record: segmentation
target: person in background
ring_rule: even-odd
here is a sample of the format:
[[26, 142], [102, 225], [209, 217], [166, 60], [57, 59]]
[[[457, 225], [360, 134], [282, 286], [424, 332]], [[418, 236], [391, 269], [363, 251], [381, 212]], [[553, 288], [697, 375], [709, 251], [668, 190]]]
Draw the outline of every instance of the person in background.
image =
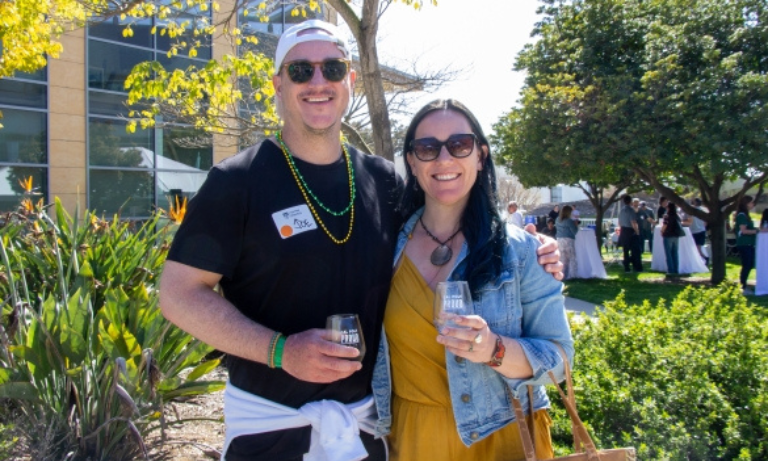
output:
[[659, 199], [659, 206], [657, 210], [656, 219], [656, 223], [661, 223], [663, 218], [667, 211], [667, 207], [668, 201], [663, 195]]
[[750, 216], [750, 212], [754, 206], [753, 196], [744, 195], [739, 202], [736, 212], [735, 223], [736, 242], [742, 266], [740, 273], [740, 281], [744, 295], [753, 295], [754, 291], [746, 284], [750, 273], [755, 266], [755, 247], [757, 230]]
[[576, 226], [580, 226], [581, 223], [580, 218], [580, 213], [578, 209], [577, 209], [575, 205], [572, 205], [572, 209], [571, 218], [575, 224]]
[[518, 205], [516, 201], [510, 201], [508, 205], [508, 210], [507, 223], [515, 226], [522, 229], [524, 226], [524, 222], [523, 215], [518, 210]]
[[554, 223], [559, 217], [560, 209], [559, 205], [554, 205], [552, 209], [548, 214], [548, 217], [553, 220]]
[[610, 239], [613, 246], [620, 247], [620, 232], [621, 228], [618, 226], [616, 226], [613, 231], [610, 235]]
[[667, 212], [662, 221], [661, 235], [662, 235], [666, 260], [667, 266], [667, 274], [675, 276], [679, 273], [679, 237], [684, 234], [681, 220], [678, 214], [676, 205], [672, 202], [667, 202]]
[[573, 208], [569, 205], [565, 205], [562, 209], [558, 220], [556, 223], [556, 230], [558, 245], [561, 255], [561, 261], [564, 267], [563, 271], [565, 280], [575, 277], [577, 273], [577, 264], [575, 248], [575, 239], [578, 232], [578, 227], [572, 217]]
[[[373, 380], [381, 434], [390, 432], [390, 461], [432, 460], [449, 461], [502, 461], [525, 458], [516, 425], [527, 421], [516, 421], [506, 394], [510, 392], [524, 400], [523, 407], [529, 409], [527, 387], [532, 384], [534, 414], [529, 416], [535, 430], [537, 456], [542, 460], [553, 456], [547, 410], [549, 403], [543, 384], [548, 383], [547, 370], [562, 380], [564, 356], [559, 353], [559, 344], [572, 361], [573, 342], [563, 304], [562, 285], [536, 263], [536, 238], [511, 225], [506, 233], [504, 223], [496, 210], [496, 181], [490, 146], [478, 121], [464, 105], [454, 100], [438, 100], [427, 105], [415, 115], [405, 134], [403, 158], [406, 163], [406, 187], [400, 206], [409, 218], [398, 236], [394, 275], [385, 314], [384, 331]], [[436, 330], [433, 324], [434, 290], [439, 282], [448, 280], [466, 280], [472, 292], [475, 315], [458, 316], [455, 326]]]
[[628, 194], [623, 196], [623, 201], [624, 205], [619, 213], [620, 239], [619, 243], [622, 247], [624, 256], [623, 261], [625, 272], [630, 272], [630, 264], [636, 272], [642, 272], [643, 270], [640, 249], [639, 227], [637, 221], [637, 216], [632, 206], [632, 197]]
[[[706, 243], [706, 225], [703, 220], [693, 215], [689, 215], [689, 222], [688, 226], [690, 230], [700, 256], [704, 260], [706, 265], [709, 265], [709, 257], [703, 252], [703, 247]], [[696, 210], [707, 211], [702, 207], [702, 202], [700, 198], [695, 198], [691, 203]]]
[[546, 225], [546, 227], [540, 232], [543, 234], [552, 238], [556, 238], [557, 233], [556, 224], [555, 226], [556, 222], [555, 220], [551, 218], [547, 218]]
[[645, 249], [645, 242], [649, 241], [649, 251], [652, 252], [653, 246], [653, 223], [655, 222], [653, 213], [647, 206], [646, 201], [639, 201], [639, 204], [637, 212], [637, 219], [640, 232], [640, 252], [643, 253]]
[[763, 210], [763, 211], [760, 222], [760, 231], [763, 232], [768, 232], [768, 208], [767, 208]]

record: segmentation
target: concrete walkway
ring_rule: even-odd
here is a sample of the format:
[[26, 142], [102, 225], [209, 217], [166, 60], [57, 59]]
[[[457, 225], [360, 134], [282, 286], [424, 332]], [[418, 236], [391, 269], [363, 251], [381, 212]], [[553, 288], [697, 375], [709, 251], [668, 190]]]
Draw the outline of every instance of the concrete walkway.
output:
[[586, 301], [581, 300], [574, 298], [569, 297], [565, 297], [565, 304], [566, 310], [576, 312], [583, 312], [591, 316], [595, 316], [595, 311], [599, 306]]

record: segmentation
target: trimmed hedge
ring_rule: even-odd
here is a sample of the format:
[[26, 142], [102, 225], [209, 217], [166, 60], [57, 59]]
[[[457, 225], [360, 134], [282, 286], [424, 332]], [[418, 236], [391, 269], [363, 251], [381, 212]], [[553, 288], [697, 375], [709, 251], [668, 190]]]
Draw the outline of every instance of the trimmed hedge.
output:
[[[635, 446], [640, 460], [768, 460], [768, 314], [757, 306], [748, 304], [735, 285], [723, 285], [715, 288], [687, 288], [669, 303], [662, 298], [655, 306], [646, 300], [642, 305], [627, 305], [622, 294], [592, 321], [572, 322], [576, 346], [574, 378], [580, 416], [588, 424], [599, 448]], [[554, 388], [549, 388], [555, 423], [552, 432], [559, 453], [571, 452], [570, 425]]]

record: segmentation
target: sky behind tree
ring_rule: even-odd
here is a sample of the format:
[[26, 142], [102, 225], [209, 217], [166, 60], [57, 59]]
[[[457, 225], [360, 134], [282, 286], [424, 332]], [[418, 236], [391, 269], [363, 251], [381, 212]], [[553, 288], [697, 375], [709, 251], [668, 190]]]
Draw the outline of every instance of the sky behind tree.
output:
[[412, 113], [435, 98], [456, 98], [466, 105], [476, 114], [487, 136], [491, 131], [491, 126], [506, 112], [515, 105], [524, 82], [524, 73], [513, 71], [515, 59], [525, 44], [534, 42], [530, 35], [535, 23], [540, 17], [535, 14], [538, 0], [439, 0], [437, 7], [426, 5], [419, 11], [399, 3], [393, 4], [384, 15], [379, 30], [379, 58], [383, 64], [405, 69], [409, 60], [418, 59], [419, 69], [436, 68], [448, 65], [466, 70], [459, 80], [445, 86], [436, 93], [423, 94], [411, 107]]

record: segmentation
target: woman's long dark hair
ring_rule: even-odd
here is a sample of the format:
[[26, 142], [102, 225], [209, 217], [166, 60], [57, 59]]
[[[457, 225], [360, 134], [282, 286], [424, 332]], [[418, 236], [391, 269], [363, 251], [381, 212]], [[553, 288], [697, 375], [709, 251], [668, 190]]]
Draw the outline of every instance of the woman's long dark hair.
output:
[[753, 197], [749, 195], [744, 195], [739, 202], [738, 207], [737, 205], [736, 216], [740, 213], [745, 213], [748, 217], [749, 215], [749, 209], [748, 207], [749, 203], [753, 201]]
[[425, 117], [433, 112], [449, 110], [464, 116], [470, 124], [472, 131], [477, 138], [478, 148], [485, 145], [488, 150], [474, 184], [471, 189], [468, 202], [461, 219], [461, 228], [469, 248], [469, 256], [466, 262], [464, 274], [472, 292], [476, 294], [481, 287], [501, 274], [501, 268], [505, 242], [504, 226], [497, 209], [498, 198], [496, 177], [488, 140], [475, 116], [461, 102], [451, 99], [433, 101], [418, 111], [409, 126], [404, 140], [403, 155], [406, 170], [405, 189], [400, 201], [399, 210], [406, 218], [425, 204], [425, 194], [419, 185], [406, 159], [406, 155], [412, 155], [409, 147], [415, 136], [415, 131]]
[[677, 216], [676, 215], [677, 211], [677, 207], [675, 203], [671, 202], [669, 202], [667, 206], [668, 214], [669, 212], [671, 217]]
[[736, 222], [737, 218], [740, 213], [744, 213], [750, 220], [750, 212], [748, 207], [749, 203], [753, 201], [753, 197], [749, 195], [744, 195], [739, 201], [736, 211], [734, 215], [734, 223], [733, 227], [737, 232], [738, 228]]

